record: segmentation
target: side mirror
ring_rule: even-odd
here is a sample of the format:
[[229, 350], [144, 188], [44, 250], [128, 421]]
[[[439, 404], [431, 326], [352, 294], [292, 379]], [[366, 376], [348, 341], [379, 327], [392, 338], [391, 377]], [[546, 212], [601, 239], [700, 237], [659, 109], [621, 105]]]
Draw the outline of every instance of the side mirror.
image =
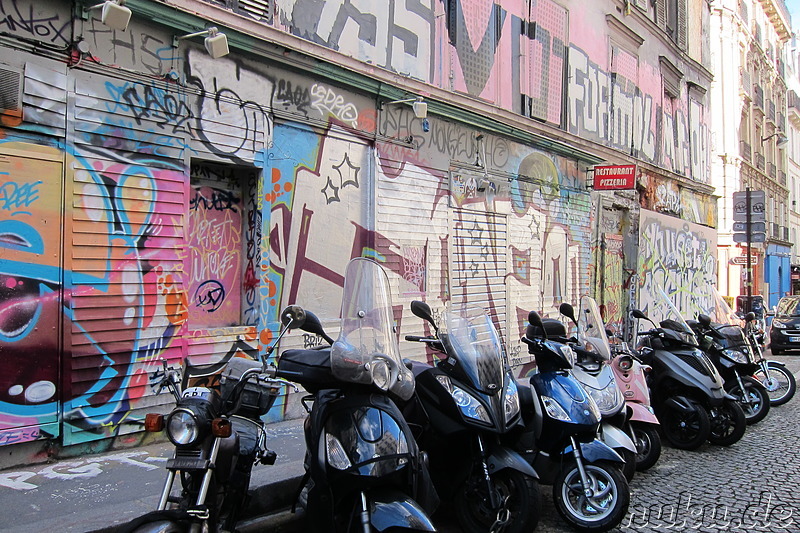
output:
[[285, 308], [281, 314], [281, 324], [288, 329], [295, 329], [303, 326], [307, 319], [307, 313], [302, 307], [295, 305], [290, 305]]
[[755, 320], [756, 316], [754, 312], [751, 311], [746, 314], [744, 318], [745, 321], [748, 322]]
[[572, 305], [568, 303], [562, 302], [559, 307], [559, 311], [560, 313], [573, 321], [573, 323], [576, 323], [575, 313]]
[[529, 312], [528, 318], [528, 322], [532, 325], [536, 326], [541, 327], [543, 328], [543, 324], [541, 318], [537, 312], [533, 310]]
[[641, 310], [637, 309], [633, 309], [630, 314], [632, 318], [639, 319], [643, 319], [647, 320], [648, 318], [647, 317]]
[[415, 300], [411, 302], [410, 307], [411, 310], [414, 315], [430, 323], [436, 332], [438, 329], [434, 321], [432, 311], [430, 307], [427, 303], [421, 301]]
[[702, 313], [698, 315], [698, 322], [703, 326], [707, 328], [710, 327], [712, 321], [711, 320], [710, 316]]

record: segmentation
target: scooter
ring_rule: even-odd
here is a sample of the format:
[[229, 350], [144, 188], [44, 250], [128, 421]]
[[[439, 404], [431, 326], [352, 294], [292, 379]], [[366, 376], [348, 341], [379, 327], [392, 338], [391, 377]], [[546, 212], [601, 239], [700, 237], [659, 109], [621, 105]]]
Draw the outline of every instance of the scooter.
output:
[[661, 454], [662, 445], [659, 430], [660, 424], [651, 405], [650, 394], [647, 382], [647, 375], [653, 368], [641, 363], [626, 342], [612, 343], [612, 356], [611, 367], [624, 398], [629, 414], [624, 430], [630, 435], [636, 447], [636, 457], [635, 462], [637, 471], [647, 470], [656, 464]]
[[575, 324], [577, 331], [577, 342], [572, 345], [577, 357], [572, 369], [572, 373], [597, 403], [602, 419], [599, 434], [600, 439], [616, 451], [625, 461], [623, 473], [628, 481], [632, 480], [636, 471], [636, 459], [637, 449], [635, 443], [624, 430], [628, 417], [625, 401], [610, 364], [611, 356], [611, 349], [596, 301], [592, 297], [585, 296], [581, 298], [579, 315], [576, 319], [574, 309], [569, 303], [562, 303], [559, 308], [560, 313], [571, 320]]
[[[177, 403], [169, 414], [151, 413], [146, 415], [145, 430], [149, 432], [164, 432], [175, 447], [174, 455], [166, 462], [167, 476], [156, 510], [132, 521], [121, 528], [124, 532], [151, 533], [170, 531], [210, 532], [234, 531], [242, 509], [246, 506], [252, 468], [256, 463], [273, 465], [277, 454], [267, 448], [263, 417], [273, 405], [281, 386], [295, 386], [282, 379], [276, 379], [275, 369], [267, 364], [267, 358], [286, 332], [303, 324], [303, 316], [284, 312], [284, 327], [261, 361], [239, 356], [237, 352], [245, 353], [246, 345], [237, 346], [220, 361], [214, 364], [194, 365], [189, 357], [185, 360], [181, 371], [169, 368], [165, 360], [157, 393], [169, 388]], [[180, 480], [180, 491], [174, 490], [176, 478]]]
[[283, 351], [277, 363], [277, 375], [301, 384], [310, 394], [302, 399], [309, 413], [305, 423], [306, 457], [305, 461], [306, 473], [301, 484], [300, 502], [306, 509], [306, 520], [311, 529], [318, 532], [351, 531], [436, 531], [430, 517], [439, 501], [429, 476], [425, 456], [420, 452], [411, 430], [396, 403], [410, 400], [415, 391], [414, 377], [400, 359], [398, 339], [394, 332], [391, 300], [387, 275], [379, 264], [361, 256], [350, 261], [345, 272], [340, 333], [335, 341], [326, 334], [317, 318], [307, 310], [304, 329], [323, 338], [332, 345], [314, 349], [295, 349]]
[[538, 477], [534, 469], [517, 452], [500, 442], [500, 437], [521, 423], [518, 386], [506, 358], [499, 335], [491, 319], [482, 308], [449, 306], [441, 316], [438, 327], [429, 304], [414, 300], [411, 305], [412, 313], [427, 322], [434, 329], [434, 335], [427, 337], [407, 335], [406, 340], [425, 343], [439, 358], [435, 366], [415, 361], [405, 361], [415, 376], [415, 394], [402, 410], [412, 429], [418, 428], [417, 441], [430, 458], [430, 470], [437, 492], [453, 509], [463, 532], [488, 533], [502, 528], [503, 533], [527, 533], [534, 530], [539, 520], [540, 504]]
[[700, 346], [714, 364], [724, 381], [725, 390], [737, 399], [744, 412], [748, 424], [754, 424], [764, 419], [769, 412], [770, 402], [766, 388], [752, 376], [759, 368], [751, 354], [751, 348], [739, 324], [713, 323], [709, 315], [699, 314], [696, 321], [687, 321], [699, 340]]
[[565, 326], [557, 321], [546, 326], [535, 311], [531, 311], [528, 318], [529, 324], [522, 339], [535, 359], [537, 370], [530, 378], [530, 387], [518, 384], [524, 424], [508, 435], [517, 449], [534, 467], [542, 483], [552, 485], [553, 499], [558, 513], [570, 526], [579, 531], [597, 532], [610, 530], [619, 525], [627, 512], [630, 500], [629, 486], [621, 470], [624, 461], [616, 452], [597, 438], [601, 417], [596, 403], [570, 371], [575, 361], [575, 353], [569, 345], [548, 339], [567, 336]]
[[654, 369], [648, 377], [653, 404], [665, 437], [676, 448], [691, 450], [697, 449], [707, 440], [714, 444], [729, 446], [741, 439], [747, 429], [744, 413], [734, 397], [725, 392], [722, 378], [704, 352], [700, 350], [696, 337], [684, 319], [663, 291], [659, 289], [659, 303], [662, 307], [665, 318], [657, 325], [640, 310], [635, 309], [630, 313], [634, 319], [649, 321], [654, 327], [650, 330], [637, 332], [637, 352], [640, 359]]

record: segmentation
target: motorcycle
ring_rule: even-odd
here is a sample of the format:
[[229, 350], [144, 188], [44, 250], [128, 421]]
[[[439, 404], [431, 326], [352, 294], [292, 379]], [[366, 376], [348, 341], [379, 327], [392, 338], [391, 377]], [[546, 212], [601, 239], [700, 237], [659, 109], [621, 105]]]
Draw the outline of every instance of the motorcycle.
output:
[[636, 459], [637, 449], [635, 443], [622, 428], [626, 427], [628, 416], [625, 401], [610, 364], [611, 349], [596, 301], [592, 297], [585, 296], [581, 298], [579, 315], [577, 319], [573, 307], [567, 303], [562, 303], [559, 308], [560, 313], [571, 320], [575, 324], [577, 331], [577, 342], [572, 345], [576, 356], [576, 361], [572, 369], [572, 373], [597, 403], [602, 418], [599, 434], [601, 440], [615, 450], [625, 461], [623, 473], [628, 481], [632, 480], [636, 471]]
[[[184, 361], [182, 371], [169, 368], [165, 360], [157, 393], [169, 388], [175, 398], [176, 404], [169, 414], [150, 413], [146, 415], [145, 430], [149, 432], [164, 432], [175, 447], [174, 455], [166, 463], [167, 476], [156, 510], [128, 523], [121, 531], [145, 533], [189, 531], [194, 532], [233, 531], [247, 502], [252, 467], [256, 464], [274, 465], [277, 454], [267, 448], [265, 427], [262, 418], [273, 405], [281, 386], [295, 386], [275, 376], [275, 369], [267, 364], [267, 359], [287, 330], [302, 326], [303, 316], [285, 312], [283, 316], [283, 328], [261, 361], [235, 356], [235, 351], [216, 364], [196, 365], [188, 358]], [[180, 479], [180, 491], [173, 490], [176, 478]], [[243, 343], [236, 348], [247, 349]]]
[[524, 424], [509, 434], [510, 441], [534, 467], [540, 478], [540, 483], [552, 485], [553, 499], [558, 513], [570, 526], [579, 531], [596, 532], [607, 531], [619, 525], [627, 512], [630, 500], [630, 491], [627, 481], [621, 471], [623, 460], [614, 450], [597, 438], [601, 415], [596, 403], [570, 371], [575, 361], [575, 354], [570, 346], [549, 339], [566, 337], [566, 328], [558, 321], [545, 324], [535, 311], [530, 311], [528, 319], [529, 324], [522, 339], [535, 359], [537, 370], [530, 378], [530, 386], [519, 383], [519, 391]]
[[660, 457], [662, 446], [659, 431], [660, 424], [651, 405], [650, 394], [647, 382], [647, 373], [653, 370], [647, 365], [643, 365], [625, 342], [620, 342], [611, 345], [612, 351], [611, 367], [624, 398], [629, 414], [627, 421], [623, 429], [630, 435], [636, 447], [636, 456], [635, 463], [637, 471], [644, 471], [655, 465]]
[[744, 333], [750, 345], [753, 356], [758, 368], [753, 375], [765, 388], [770, 399], [770, 406], [780, 406], [791, 400], [797, 389], [795, 376], [786, 368], [785, 364], [779, 361], [765, 359], [763, 352], [763, 342], [758, 341], [758, 323], [754, 314], [748, 313], [744, 318], [745, 322]]
[[402, 410], [412, 428], [419, 428], [417, 441], [430, 457], [430, 470], [437, 492], [452, 506], [462, 530], [469, 533], [488, 533], [502, 528], [503, 533], [526, 533], [532, 531], [538, 523], [540, 504], [538, 477], [535, 471], [517, 452], [500, 443], [499, 437], [521, 423], [518, 386], [506, 358], [500, 338], [490, 317], [481, 309], [473, 307], [447, 308], [437, 326], [430, 307], [422, 301], [412, 301], [411, 312], [431, 325], [435, 335], [428, 337], [406, 335], [405, 340], [424, 343], [440, 356], [435, 366], [415, 361], [406, 361], [415, 378], [416, 393]]
[[754, 424], [764, 419], [769, 411], [770, 403], [766, 388], [752, 376], [758, 368], [751, 354], [751, 348], [739, 324], [714, 323], [709, 315], [699, 314], [696, 321], [687, 321], [699, 340], [700, 347], [708, 356], [719, 372], [724, 381], [725, 390], [737, 399], [744, 412], [748, 424]]
[[351, 260], [345, 272], [340, 334], [335, 341], [326, 334], [317, 318], [307, 310], [304, 328], [326, 340], [331, 345], [312, 349], [294, 349], [283, 351], [277, 363], [277, 374], [301, 385], [310, 393], [302, 399], [309, 413], [305, 421], [306, 473], [301, 484], [300, 502], [306, 509], [307, 521], [312, 530], [322, 532], [358, 530], [367, 533], [389, 529], [401, 531], [436, 531], [429, 517], [438, 504], [438, 498], [429, 477], [425, 455], [420, 452], [411, 430], [396, 403], [408, 401], [415, 392], [414, 375], [404, 365], [399, 354], [399, 343], [393, 329], [392, 306], [387, 275], [381, 266], [373, 260], [359, 257]]
[[664, 308], [666, 318], [657, 325], [640, 310], [635, 309], [630, 313], [634, 319], [650, 321], [654, 329], [635, 332], [641, 343], [636, 344], [640, 360], [654, 369], [648, 376], [653, 404], [665, 437], [676, 448], [691, 450], [698, 449], [707, 439], [713, 444], [728, 446], [741, 439], [746, 429], [745, 415], [735, 398], [725, 392], [722, 378], [707, 356], [699, 347], [696, 336], [663, 291], [659, 290], [660, 294], [659, 304]]

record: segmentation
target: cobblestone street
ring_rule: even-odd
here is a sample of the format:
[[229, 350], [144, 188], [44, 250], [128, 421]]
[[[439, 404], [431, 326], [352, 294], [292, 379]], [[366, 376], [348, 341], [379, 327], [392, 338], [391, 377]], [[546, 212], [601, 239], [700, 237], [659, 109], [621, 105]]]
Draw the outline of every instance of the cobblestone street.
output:
[[[728, 448], [707, 444], [693, 452], [674, 449], [665, 444], [659, 462], [648, 471], [637, 473], [631, 484], [631, 502], [628, 515], [617, 532], [696, 531], [702, 532], [723, 531], [767, 531], [772, 533], [800, 531], [800, 456], [800, 399], [796, 398], [782, 406], [772, 408], [767, 418], [760, 423], [749, 427], [742, 440]], [[542, 486], [542, 517], [537, 532], [548, 533], [572, 531], [561, 520], [553, 505], [550, 487]], [[800, 371], [800, 356], [770, 357], [785, 362], [793, 373]]]

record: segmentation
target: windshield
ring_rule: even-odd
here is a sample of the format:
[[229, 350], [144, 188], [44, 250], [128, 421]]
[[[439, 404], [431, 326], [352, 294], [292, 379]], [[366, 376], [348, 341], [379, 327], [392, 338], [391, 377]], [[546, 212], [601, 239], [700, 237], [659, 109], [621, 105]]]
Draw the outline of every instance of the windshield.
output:
[[776, 312], [776, 318], [800, 317], [800, 298], [792, 297], [784, 297], [779, 301]]
[[712, 321], [719, 324], [743, 326], [743, 320], [733, 311], [724, 298], [715, 287], [711, 286], [711, 300], [713, 308], [709, 310], [709, 315]]
[[503, 347], [496, 329], [491, 319], [483, 309], [473, 306], [449, 308], [445, 311], [439, 333], [445, 344], [448, 355], [458, 360], [462, 369], [477, 389], [490, 394], [503, 386]]
[[345, 275], [341, 313], [341, 330], [338, 338], [331, 348], [331, 369], [336, 378], [347, 382], [367, 384], [373, 383], [380, 388], [385, 389], [404, 399], [410, 398], [414, 390], [413, 374], [403, 365], [400, 357], [398, 340], [393, 327], [393, 311], [388, 278], [382, 267], [374, 261], [366, 258], [355, 258], [348, 264]]
[[603, 360], [609, 360], [611, 357], [610, 343], [606, 334], [605, 328], [599, 308], [595, 300], [588, 296], [583, 296], [580, 301], [580, 310], [577, 318], [578, 326], [578, 338], [581, 344], [601, 356]]
[[693, 332], [681, 314], [669, 298], [662, 288], [658, 287], [655, 304], [661, 318], [661, 326], [666, 329], [670, 329], [680, 332], [685, 340], [691, 344], [697, 345], [697, 340]]

